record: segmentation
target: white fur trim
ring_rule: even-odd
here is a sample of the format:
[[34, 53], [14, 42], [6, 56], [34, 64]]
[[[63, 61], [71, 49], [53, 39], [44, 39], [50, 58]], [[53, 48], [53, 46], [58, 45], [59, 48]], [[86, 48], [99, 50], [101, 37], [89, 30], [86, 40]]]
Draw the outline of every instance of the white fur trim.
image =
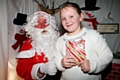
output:
[[35, 50], [26, 50], [28, 51], [23, 51], [19, 52], [16, 58], [29, 58], [34, 56], [35, 54]]

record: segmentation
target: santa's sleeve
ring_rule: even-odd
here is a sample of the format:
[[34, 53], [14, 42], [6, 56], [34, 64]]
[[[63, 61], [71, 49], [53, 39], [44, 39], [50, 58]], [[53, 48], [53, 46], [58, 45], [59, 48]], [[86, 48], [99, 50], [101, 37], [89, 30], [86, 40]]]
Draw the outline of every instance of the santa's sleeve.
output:
[[31, 71], [34, 64], [31, 64], [31, 62], [32, 58], [26, 59], [22, 58], [24, 59], [21, 58], [19, 60], [18, 58], [18, 63], [16, 69], [17, 73], [20, 77], [25, 79], [26, 80], [33, 80], [31, 76]]
[[34, 50], [31, 50], [32, 46], [30, 45], [31, 41], [29, 38], [28, 40], [27, 40], [24, 42], [22, 47], [21, 48], [21, 49], [16, 58], [17, 58], [18, 62], [17, 63], [16, 69], [17, 75], [18, 75], [22, 78], [26, 80], [28, 80], [39, 79], [40, 80], [39, 77], [37, 76], [37, 72], [40, 66], [40, 63], [36, 63], [35, 58], [34, 60], [35, 52]]
[[36, 79], [42, 80], [46, 75], [42, 75], [43, 77], [42, 78], [38, 77], [41, 75], [38, 75], [38, 71], [41, 64], [42, 63], [36, 63], [36, 60], [33, 58], [36, 56], [34, 56], [30, 58], [19, 58], [18, 61], [16, 68], [16, 71], [18, 75], [22, 78], [26, 80], [35, 80], [33, 79], [37, 80]]

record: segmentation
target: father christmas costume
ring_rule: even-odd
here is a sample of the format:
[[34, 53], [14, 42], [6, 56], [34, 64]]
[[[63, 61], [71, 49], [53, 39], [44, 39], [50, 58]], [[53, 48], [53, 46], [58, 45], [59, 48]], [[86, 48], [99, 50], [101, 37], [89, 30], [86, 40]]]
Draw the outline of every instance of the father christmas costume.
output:
[[58, 74], [56, 67], [54, 63], [54, 55], [55, 43], [58, 37], [59, 37], [59, 32], [58, 34], [57, 27], [55, 22], [55, 18], [49, 14], [46, 13], [41, 11], [39, 11], [28, 17], [27, 18], [27, 24], [26, 24], [23, 26], [25, 30], [28, 37], [28, 38], [23, 44], [20, 50], [20, 51], [17, 56], [18, 64], [17, 62], [16, 70], [18, 75], [25, 80], [43, 80], [41, 79], [48, 80], [59, 80], [60, 74], [59, 72]]

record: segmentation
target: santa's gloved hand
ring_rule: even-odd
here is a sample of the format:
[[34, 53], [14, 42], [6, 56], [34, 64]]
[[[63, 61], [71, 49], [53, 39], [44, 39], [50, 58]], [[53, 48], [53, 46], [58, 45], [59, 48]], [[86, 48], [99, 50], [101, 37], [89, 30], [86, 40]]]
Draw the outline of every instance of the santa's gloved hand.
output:
[[40, 65], [40, 72], [43, 73], [50, 75], [55, 75], [57, 71], [55, 64], [52, 62], [46, 62], [48, 63], [44, 63]]

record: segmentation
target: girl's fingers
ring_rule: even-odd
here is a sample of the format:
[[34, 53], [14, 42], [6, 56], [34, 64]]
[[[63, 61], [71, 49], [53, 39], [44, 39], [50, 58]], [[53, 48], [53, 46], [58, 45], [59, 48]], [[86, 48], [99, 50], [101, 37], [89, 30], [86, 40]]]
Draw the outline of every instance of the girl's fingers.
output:
[[62, 63], [64, 67], [69, 68], [76, 65], [76, 61], [75, 60], [71, 55], [68, 54], [63, 58]]
[[79, 65], [80, 66], [82, 71], [85, 72], [89, 72], [90, 70], [90, 65], [89, 60], [84, 60], [86, 61], [82, 61]]

